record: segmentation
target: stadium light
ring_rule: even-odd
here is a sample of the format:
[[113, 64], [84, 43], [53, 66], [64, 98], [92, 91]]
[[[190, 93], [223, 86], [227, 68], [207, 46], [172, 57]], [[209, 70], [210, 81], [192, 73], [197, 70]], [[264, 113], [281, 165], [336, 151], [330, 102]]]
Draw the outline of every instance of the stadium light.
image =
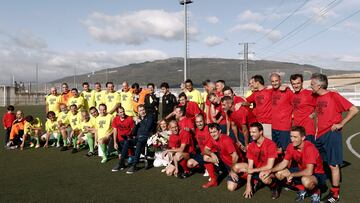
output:
[[193, 1], [191, 0], [179, 0], [179, 3], [184, 6], [184, 82], [187, 78], [187, 58], [188, 54], [187, 39], [187, 4], [193, 3]]

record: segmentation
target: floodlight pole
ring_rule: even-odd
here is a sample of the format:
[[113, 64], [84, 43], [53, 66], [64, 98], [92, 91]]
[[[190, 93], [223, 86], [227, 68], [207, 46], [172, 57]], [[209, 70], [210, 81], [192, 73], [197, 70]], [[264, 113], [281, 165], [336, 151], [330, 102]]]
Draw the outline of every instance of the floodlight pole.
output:
[[179, 0], [180, 4], [184, 6], [184, 82], [187, 78], [187, 64], [188, 50], [187, 43], [188, 45], [187, 34], [187, 4], [189, 4], [193, 2], [192, 0]]

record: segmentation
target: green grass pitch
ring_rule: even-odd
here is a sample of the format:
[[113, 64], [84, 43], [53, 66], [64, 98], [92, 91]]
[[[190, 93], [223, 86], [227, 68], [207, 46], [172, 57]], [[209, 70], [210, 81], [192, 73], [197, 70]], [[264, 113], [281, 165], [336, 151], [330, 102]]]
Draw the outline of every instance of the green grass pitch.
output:
[[[197, 174], [188, 179], [182, 180], [172, 177], [167, 177], [160, 172], [160, 168], [143, 169], [132, 175], [127, 175], [124, 171], [115, 173], [110, 170], [118, 161], [114, 159], [104, 164], [100, 164], [100, 158], [96, 157], [89, 158], [85, 156], [86, 150], [72, 155], [70, 151], [62, 152], [57, 148], [42, 149], [10, 150], [4, 150], [4, 133], [2, 129], [0, 137], [2, 146], [0, 148], [0, 202], [118, 202], [221, 202], [266, 202], [271, 201], [269, 188], [263, 188], [250, 200], [246, 200], [242, 197], [244, 186], [232, 193], [226, 190], [226, 184], [225, 180], [216, 188], [204, 189], [200, 186], [208, 180], [201, 174]], [[348, 165], [342, 169], [343, 178], [342, 182], [341, 197], [341, 202], [360, 202], [360, 160], [350, 152], [345, 143], [346, 138], [355, 133], [360, 132], [360, 115], [347, 125], [343, 131], [344, 158]], [[26, 107], [16, 107], [16, 109], [22, 109], [26, 115], [38, 116], [45, 122], [44, 106], [28, 106]], [[283, 190], [279, 199], [272, 202], [294, 202], [295, 192]], [[356, 151], [360, 153], [360, 135], [353, 139], [351, 143]], [[2, 116], [5, 110], [1, 107], [0, 112]]]

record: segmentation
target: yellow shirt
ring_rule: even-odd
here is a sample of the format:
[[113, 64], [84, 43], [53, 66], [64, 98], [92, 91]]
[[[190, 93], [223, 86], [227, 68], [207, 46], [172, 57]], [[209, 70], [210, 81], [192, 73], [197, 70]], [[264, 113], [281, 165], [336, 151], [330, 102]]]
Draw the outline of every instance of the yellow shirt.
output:
[[47, 120], [45, 124], [45, 128], [46, 132], [51, 133], [58, 132], [58, 125], [57, 121], [52, 121], [48, 119]]
[[108, 134], [113, 130], [112, 125], [113, 115], [109, 114], [105, 115], [107, 116], [101, 116], [99, 115], [96, 119], [96, 123], [95, 127], [97, 128], [97, 133], [98, 139], [100, 139], [104, 137]]
[[69, 121], [68, 119], [69, 111], [68, 113], [60, 112], [58, 115], [57, 119], [58, 123], [60, 120], [62, 124], [66, 126], [67, 125], [69, 125]]
[[83, 96], [85, 100], [85, 109], [88, 110], [90, 109], [88, 108], [95, 106], [95, 91], [93, 90], [89, 90], [91, 91], [86, 92], [88, 91], [82, 91], [81, 96]]
[[34, 128], [41, 128], [42, 126], [41, 120], [37, 117], [38, 118], [35, 118], [34, 124], [28, 123], [30, 122], [25, 122], [24, 127], [24, 134], [32, 134], [34, 132], [33, 129]]
[[199, 105], [203, 103], [203, 99], [201, 95], [200, 91], [196, 90], [198, 89], [193, 89], [191, 92], [187, 91], [186, 94], [188, 101], [192, 101], [198, 104]]
[[85, 107], [85, 101], [84, 97], [80, 96], [76, 98], [75, 97], [71, 97], [68, 102], [67, 106], [69, 107], [74, 104], [77, 106], [79, 111], [83, 110]]
[[58, 114], [59, 112], [59, 105], [61, 97], [59, 95], [53, 96], [55, 95], [49, 95], [47, 96], [46, 97], [46, 104], [48, 107], [48, 111], [52, 111], [56, 113], [54, 114]]
[[94, 91], [94, 97], [96, 108], [99, 108], [99, 106], [101, 103], [105, 103], [104, 99], [104, 95], [105, 91], [101, 90], [103, 91], [96, 92], [98, 91]]
[[[110, 111], [115, 107], [115, 105], [120, 103], [120, 94], [117, 92], [105, 92], [104, 95], [104, 100], [107, 107], [107, 111], [109, 112]], [[115, 111], [114, 113], [116, 114]]]
[[87, 121], [83, 120], [82, 122], [81, 120], [80, 126], [80, 130], [84, 133], [88, 133], [87, 127], [88, 128], [94, 128], [95, 124], [91, 118]]
[[205, 103], [206, 103], [207, 98], [208, 94], [205, 90], [202, 94], [201, 92], [202, 99], [204, 104]]
[[75, 115], [70, 112], [68, 114], [68, 118], [70, 125], [73, 131], [74, 130], [80, 129], [79, 125], [81, 121], [81, 113], [79, 113], [75, 114]]
[[130, 91], [126, 92], [119, 92], [121, 101], [121, 105], [125, 110], [125, 114], [129, 116], [135, 116], [135, 113], [133, 107], [133, 93]]

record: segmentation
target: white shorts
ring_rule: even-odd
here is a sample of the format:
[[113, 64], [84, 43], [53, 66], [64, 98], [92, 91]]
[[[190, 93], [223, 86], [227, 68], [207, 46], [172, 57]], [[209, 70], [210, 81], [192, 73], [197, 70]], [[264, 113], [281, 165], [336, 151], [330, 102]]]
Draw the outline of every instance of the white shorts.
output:
[[[54, 133], [50, 134], [50, 136], [49, 140], [56, 139], [58, 139], [58, 135], [59, 136], [61, 135], [57, 132], [52, 132]], [[42, 140], [46, 140], [47, 133], [46, 133], [42, 135], [41, 138]]]

